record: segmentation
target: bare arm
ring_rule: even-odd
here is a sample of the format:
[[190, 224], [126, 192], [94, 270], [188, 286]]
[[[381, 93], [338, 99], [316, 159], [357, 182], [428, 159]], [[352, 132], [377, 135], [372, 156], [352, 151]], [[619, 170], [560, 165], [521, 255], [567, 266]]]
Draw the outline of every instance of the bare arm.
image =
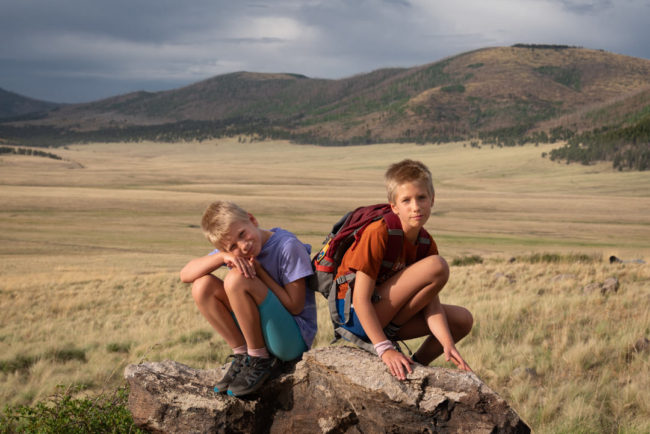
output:
[[353, 296], [353, 305], [365, 332], [374, 345], [387, 339], [384, 333], [379, 319], [373, 306], [371, 301], [375, 286], [374, 280], [364, 272], [358, 271], [355, 278]]
[[459, 369], [467, 371], [472, 371], [468, 364], [464, 360], [456, 348], [454, 340], [450, 330], [445, 312], [437, 294], [432, 301], [427, 307], [425, 311], [425, 317], [429, 328], [440, 343], [442, 345], [446, 361], [452, 361]]
[[195, 280], [211, 273], [222, 266], [227, 265], [232, 268], [236, 268], [246, 276], [250, 278], [255, 276], [255, 271], [250, 260], [240, 257], [238, 257], [226, 252], [218, 252], [218, 253], [197, 258], [190, 261], [184, 266], [180, 273], [181, 282], [191, 283]]
[[282, 286], [275, 281], [261, 265], [259, 262], [255, 261], [255, 270], [256, 274], [269, 288], [278, 298], [285, 308], [293, 315], [297, 315], [304, 309], [306, 286], [304, 278], [288, 283], [284, 286]]
[[[374, 345], [387, 340], [380, 321], [372, 304], [372, 295], [375, 289], [375, 281], [368, 275], [360, 271], [357, 271], [354, 284], [353, 303], [358, 317], [364, 330]], [[410, 366], [411, 360], [401, 353], [393, 349], [389, 349], [382, 354], [381, 359], [389, 368], [391, 374], [403, 381], [406, 378], [405, 371], [410, 373], [412, 370]]]

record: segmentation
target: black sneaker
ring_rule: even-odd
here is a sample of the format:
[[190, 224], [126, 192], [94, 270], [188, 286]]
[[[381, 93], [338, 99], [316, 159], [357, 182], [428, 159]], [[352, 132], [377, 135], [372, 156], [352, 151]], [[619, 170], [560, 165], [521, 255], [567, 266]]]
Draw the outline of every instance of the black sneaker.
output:
[[229, 386], [227, 391], [228, 395], [237, 397], [250, 394], [258, 390], [269, 377], [274, 369], [277, 365], [277, 359], [273, 356], [266, 358], [248, 356], [248, 362], [243, 368], [241, 372]]
[[226, 393], [228, 387], [235, 379], [244, 366], [246, 362], [247, 354], [243, 353], [244, 354], [233, 354], [227, 357], [233, 359], [228, 369], [222, 379], [215, 385], [214, 390], [217, 393]]

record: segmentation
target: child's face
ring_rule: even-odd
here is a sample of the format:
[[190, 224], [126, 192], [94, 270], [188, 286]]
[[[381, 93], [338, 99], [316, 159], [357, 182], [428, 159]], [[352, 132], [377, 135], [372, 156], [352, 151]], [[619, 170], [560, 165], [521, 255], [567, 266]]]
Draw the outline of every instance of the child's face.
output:
[[434, 200], [423, 182], [408, 182], [398, 186], [395, 190], [393, 201], [391, 205], [393, 211], [400, 219], [405, 234], [411, 229], [415, 229], [419, 230], [426, 222], [430, 216]]
[[227, 234], [223, 240], [224, 250], [236, 256], [248, 258], [255, 257], [260, 253], [263, 244], [261, 231], [255, 218], [249, 214], [250, 221], [236, 221], [231, 224]]

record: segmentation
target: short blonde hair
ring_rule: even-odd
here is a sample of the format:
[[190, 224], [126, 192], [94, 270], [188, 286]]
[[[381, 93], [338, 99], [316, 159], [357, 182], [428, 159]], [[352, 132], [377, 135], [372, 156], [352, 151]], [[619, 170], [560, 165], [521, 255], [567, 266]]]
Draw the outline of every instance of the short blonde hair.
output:
[[424, 184], [432, 198], [434, 195], [434, 190], [431, 172], [422, 162], [408, 159], [406, 159], [399, 162], [392, 164], [387, 170], [385, 174], [385, 179], [388, 201], [394, 204], [394, 197], [397, 187], [408, 182], [420, 182]]
[[246, 222], [250, 219], [249, 214], [236, 204], [232, 202], [224, 201], [215, 201], [207, 207], [203, 215], [201, 225], [203, 232], [209, 242], [219, 249], [224, 249], [223, 240], [233, 223], [239, 221]]

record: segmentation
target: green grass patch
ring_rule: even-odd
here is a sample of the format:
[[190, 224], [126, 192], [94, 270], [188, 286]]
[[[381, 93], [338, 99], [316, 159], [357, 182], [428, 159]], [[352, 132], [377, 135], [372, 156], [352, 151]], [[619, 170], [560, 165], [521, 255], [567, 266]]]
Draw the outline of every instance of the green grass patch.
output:
[[186, 335], [181, 336], [179, 340], [181, 343], [185, 343], [194, 344], [210, 340], [214, 335], [213, 331], [202, 330], [198, 330]]
[[440, 89], [444, 92], [451, 93], [461, 93], [465, 92], [465, 88], [466, 87], [461, 84], [455, 84], [453, 85], [445, 86]]
[[581, 72], [574, 68], [566, 68], [554, 66], [543, 66], [535, 69], [535, 71], [545, 76], [549, 77], [554, 81], [577, 91], [581, 91]]
[[590, 263], [599, 262], [603, 259], [598, 255], [580, 254], [582, 253], [570, 254], [546, 253], [535, 253], [533, 254], [514, 258], [519, 261], [533, 264], [542, 263]]
[[[548, 246], [552, 247], [559, 246], [581, 248], [594, 248], [617, 247], [616, 243], [611, 243], [596, 241], [584, 241], [550, 238], [528, 237], [521, 237], [504, 235], [502, 236], [489, 236], [446, 234], [436, 234], [436, 240], [441, 240], [440, 245], [453, 245], [457, 247], [483, 245], [507, 247], [512, 246], [539, 247]], [[631, 243], [627, 245], [636, 245]]]

